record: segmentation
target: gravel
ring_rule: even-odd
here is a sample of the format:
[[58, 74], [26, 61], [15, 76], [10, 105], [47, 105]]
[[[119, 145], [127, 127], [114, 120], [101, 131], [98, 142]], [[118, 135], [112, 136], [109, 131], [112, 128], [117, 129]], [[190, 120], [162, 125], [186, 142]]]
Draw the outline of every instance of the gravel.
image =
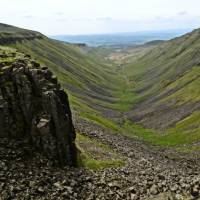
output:
[[195, 155], [179, 153], [169, 149], [159, 149], [148, 145], [143, 142], [136, 139], [130, 139], [124, 136], [116, 134], [108, 133], [102, 130], [98, 126], [93, 127], [88, 124], [82, 123], [76, 125], [77, 129], [84, 134], [94, 138], [110, 146], [115, 151], [121, 154], [126, 160], [126, 165], [119, 168], [111, 168], [95, 171], [79, 168], [68, 168], [70, 167], [58, 168], [53, 166], [51, 162], [33, 149], [25, 141], [14, 141], [5, 139], [1, 139], [0, 144], [0, 200], [17, 199], [21, 200], [26, 199], [57, 199], [98, 200], [115, 200], [119, 199], [136, 200], [154, 200], [158, 199], [165, 200], [182, 199], [186, 200], [193, 199], [198, 199], [200, 196], [200, 177], [199, 170], [200, 168], [199, 157]]

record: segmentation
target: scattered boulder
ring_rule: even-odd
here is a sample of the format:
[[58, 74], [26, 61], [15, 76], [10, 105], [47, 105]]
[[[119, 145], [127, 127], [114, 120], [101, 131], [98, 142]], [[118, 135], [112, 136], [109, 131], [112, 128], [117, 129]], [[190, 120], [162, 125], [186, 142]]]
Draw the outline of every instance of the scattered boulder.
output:
[[150, 189], [150, 193], [153, 195], [157, 195], [158, 193], [158, 189], [156, 185], [152, 185], [152, 187]]
[[191, 192], [192, 196], [197, 197], [198, 197], [200, 192], [200, 188], [199, 185], [195, 185], [191, 188]]

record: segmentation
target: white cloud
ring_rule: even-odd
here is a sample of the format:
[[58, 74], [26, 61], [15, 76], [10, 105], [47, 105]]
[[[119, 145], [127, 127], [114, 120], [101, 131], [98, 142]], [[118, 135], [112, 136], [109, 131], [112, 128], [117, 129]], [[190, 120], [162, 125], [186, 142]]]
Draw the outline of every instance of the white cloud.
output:
[[188, 15], [188, 12], [186, 11], [182, 11], [177, 14], [182, 16], [183, 15]]
[[34, 16], [30, 15], [25, 15], [21, 17], [23, 18], [30, 19], [34, 18]]
[[166, 1], [160, 0], [72, 0], [23, 0], [0, 0], [0, 16], [1, 22], [31, 29], [35, 29], [46, 34], [82, 34], [89, 33], [122, 32], [159, 29], [190, 28], [195, 28], [200, 27], [200, 20], [199, 16], [200, 12], [200, 0], [170, 0]]

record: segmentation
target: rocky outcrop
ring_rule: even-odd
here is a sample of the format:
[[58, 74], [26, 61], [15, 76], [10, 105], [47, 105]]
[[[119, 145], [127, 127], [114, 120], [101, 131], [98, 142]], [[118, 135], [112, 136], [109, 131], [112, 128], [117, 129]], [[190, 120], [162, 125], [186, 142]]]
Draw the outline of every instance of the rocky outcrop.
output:
[[67, 94], [61, 89], [60, 85], [57, 81], [57, 79], [47, 67], [40, 67], [40, 65], [31, 59], [30, 56], [22, 54], [10, 49], [0, 49], [0, 137], [20, 139], [26, 139], [38, 150], [45, 155], [56, 164], [63, 165], [70, 165], [72, 166], [76, 164], [75, 132], [73, 127], [71, 113]]

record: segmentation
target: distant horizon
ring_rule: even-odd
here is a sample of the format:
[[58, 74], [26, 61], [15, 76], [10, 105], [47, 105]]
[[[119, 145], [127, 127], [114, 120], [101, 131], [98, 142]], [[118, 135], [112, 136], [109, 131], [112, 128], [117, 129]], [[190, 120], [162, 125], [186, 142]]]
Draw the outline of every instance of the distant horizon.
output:
[[128, 32], [115, 33], [103, 34], [94, 34], [74, 35], [57, 35], [47, 36], [50, 37], [50, 38], [70, 43], [79, 44], [86, 44], [87, 46], [94, 47], [106, 46], [109, 47], [126, 47], [131, 46], [140, 45], [153, 41], [164, 41], [172, 39], [183, 35], [189, 32], [191, 32], [191, 29], [183, 29], [179, 30], [175, 29], [176, 30], [168, 30], [152, 31]]
[[191, 28], [187, 27], [179, 29], [175, 28], [167, 29], [160, 29], [152, 30], [154, 29], [144, 30], [133, 31], [125, 32], [103, 32], [95, 33], [73, 34], [64, 33], [60, 34], [56, 34], [50, 35], [52, 34], [46, 34], [38, 30], [15, 25], [16, 24], [10, 24], [0, 21], [0, 24], [4, 24], [6, 25], [15, 27], [27, 30], [39, 32], [42, 34], [46, 35], [47, 37], [60, 36], [68, 36], [72, 37], [81, 36], [94, 36], [111, 35], [131, 35], [135, 34], [156, 33], [162, 33], [179, 32], [183, 32], [183, 34], [189, 32], [194, 31], [192, 30], [200, 29], [200, 25], [199, 27]]
[[[73, 36], [71, 37], [76, 36], [90, 36], [107, 35], [125, 35], [132, 34], [149, 33], [158, 33], [160, 32], [165, 33], [173, 31], [180, 31], [178, 32], [182, 31], [188, 33], [186, 32], [190, 32], [199, 28], [181, 28], [183, 29], [163, 29], [157, 30], [157, 29], [155, 30], [151, 29], [142, 31], [142, 30], [126, 32], [108, 32], [96, 33], [92, 33], [76, 34], [67, 34], [67, 33], [51, 35], [47, 34], [48, 37], [55, 36]], [[199, 27], [200, 30], [200, 25]]]
[[127, 32], [133, 32], [153, 30], [186, 29], [184, 28], [195, 29], [200, 27], [200, 0], [170, 0], [166, 1], [160, 0], [148, 0], [150, 1], [142, 0], [103, 0], [61, 0], [57, 1], [41, 0], [38, 3], [37, 0], [7, 0], [1, 2], [0, 13], [0, 21], [27, 29], [35, 30], [46, 35], [61, 35], [65, 34], [70, 35], [82, 35], [105, 34]]

